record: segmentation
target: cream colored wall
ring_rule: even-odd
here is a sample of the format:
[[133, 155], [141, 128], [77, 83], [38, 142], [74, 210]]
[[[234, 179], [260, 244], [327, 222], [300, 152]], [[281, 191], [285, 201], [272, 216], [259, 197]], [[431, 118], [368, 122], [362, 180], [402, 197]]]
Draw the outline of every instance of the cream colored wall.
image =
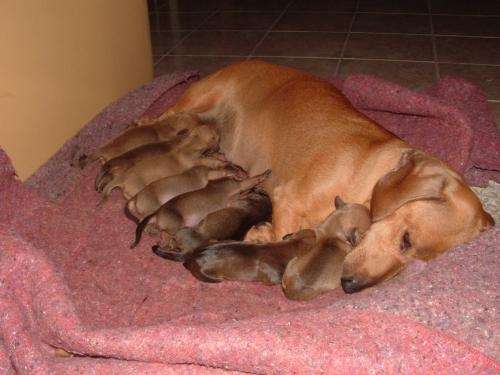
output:
[[32, 173], [84, 124], [108, 104], [130, 90], [150, 80], [153, 74], [152, 61], [146, 0], [0, 0], [0, 147], [4, 148], [12, 159], [20, 177], [24, 179]]

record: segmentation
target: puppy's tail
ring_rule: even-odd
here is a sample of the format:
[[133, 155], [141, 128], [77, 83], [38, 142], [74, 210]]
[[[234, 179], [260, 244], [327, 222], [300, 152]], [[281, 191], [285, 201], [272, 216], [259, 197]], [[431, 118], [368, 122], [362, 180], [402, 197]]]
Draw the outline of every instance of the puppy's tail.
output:
[[152, 247], [152, 251], [158, 256], [162, 257], [162, 258], [177, 262], [185, 262], [188, 258], [187, 254], [182, 253], [178, 251], [174, 251], [162, 249], [159, 245], [156, 245]]
[[131, 244], [130, 248], [132, 249], [136, 247], [139, 243], [141, 239], [143, 231], [148, 224], [151, 219], [155, 214], [154, 212], [153, 214], [146, 216], [143, 220], [139, 222], [136, 228], [135, 237], [135, 241]]

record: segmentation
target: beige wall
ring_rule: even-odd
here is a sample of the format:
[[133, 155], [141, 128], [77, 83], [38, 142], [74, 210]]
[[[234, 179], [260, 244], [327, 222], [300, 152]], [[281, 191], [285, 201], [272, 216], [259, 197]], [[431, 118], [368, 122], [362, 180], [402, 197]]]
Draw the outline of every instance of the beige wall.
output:
[[0, 147], [4, 148], [12, 159], [20, 177], [24, 179], [45, 161], [84, 124], [108, 104], [130, 90], [150, 80], [153, 73], [146, 0], [0, 0]]

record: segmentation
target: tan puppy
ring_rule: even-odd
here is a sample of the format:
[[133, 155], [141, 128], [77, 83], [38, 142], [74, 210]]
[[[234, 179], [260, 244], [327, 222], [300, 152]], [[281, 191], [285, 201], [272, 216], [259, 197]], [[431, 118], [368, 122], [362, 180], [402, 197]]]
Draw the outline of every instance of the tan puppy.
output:
[[309, 300], [321, 294], [334, 289], [340, 286], [340, 282], [344, 258], [358, 242], [371, 225], [370, 213], [367, 207], [359, 204], [346, 204], [337, 196], [335, 202], [336, 210], [332, 213], [314, 230], [316, 234], [316, 241], [313, 247], [301, 252], [288, 263], [282, 279], [283, 292], [287, 298], [295, 300]]
[[103, 163], [104, 163], [142, 145], [170, 140], [180, 131], [184, 129], [190, 129], [201, 124], [199, 120], [195, 115], [185, 114], [177, 114], [166, 118], [151, 125], [139, 126], [135, 126], [128, 129], [90, 155], [82, 155], [79, 160], [79, 164], [81, 168], [99, 159]]
[[206, 186], [208, 182], [225, 177], [243, 178], [247, 177], [245, 172], [232, 165], [222, 168], [214, 169], [204, 166], [196, 166], [180, 174], [163, 178], [153, 182], [147, 186], [127, 202], [126, 210], [140, 220], [156, 211], [161, 206], [168, 201], [173, 198], [184, 193], [200, 189]]
[[99, 174], [96, 176], [95, 183], [95, 189], [101, 192], [112, 177], [112, 175], [118, 175], [119, 173], [123, 173], [141, 161], [163, 155], [184, 145], [193, 138], [197, 136], [197, 134], [188, 130], [182, 130], [171, 140], [162, 142], [147, 144], [138, 147], [128, 151], [104, 163]]
[[[199, 224], [194, 227], [188, 227], [182, 228], [174, 235], [173, 242], [176, 250], [171, 252], [174, 258], [176, 255], [189, 253], [202, 246], [208, 245], [210, 241], [237, 240], [241, 240], [250, 227], [258, 223], [264, 221], [269, 220], [272, 208], [269, 197], [265, 193], [252, 190], [235, 200], [229, 203], [229, 207], [208, 214]], [[156, 250], [160, 252], [166, 251], [163, 249]]]
[[178, 230], [183, 227], [191, 227], [196, 225], [205, 217], [210, 213], [224, 208], [231, 204], [231, 202], [240, 198], [241, 193], [251, 189], [265, 180], [269, 175], [271, 171], [267, 171], [262, 174], [243, 180], [238, 180], [231, 178], [223, 178], [218, 180], [210, 181], [207, 186], [201, 189], [183, 194], [169, 201], [162, 206], [154, 213], [146, 217], [138, 224], [136, 232], [136, 238], [131, 247], [135, 247], [139, 242], [144, 228], [149, 224], [154, 224], [162, 233], [162, 241], [167, 244]]
[[184, 262], [184, 266], [198, 279], [205, 282], [220, 282], [225, 280], [236, 281], [260, 282], [268, 285], [279, 284], [289, 261], [300, 253], [304, 253], [311, 249], [317, 239], [314, 230], [307, 229], [294, 234], [279, 242], [264, 244], [256, 244], [241, 242], [220, 243], [196, 249], [194, 252], [185, 254], [165, 251], [158, 247], [152, 248], [156, 255], [171, 260]]
[[[149, 184], [162, 178], [182, 173], [187, 170], [195, 166], [200, 165], [206, 166], [212, 168], [221, 168], [229, 165], [230, 163], [214, 156], [207, 157], [203, 157], [204, 153], [210, 151], [218, 146], [218, 137], [215, 131], [208, 126], [203, 125], [190, 130], [190, 136], [168, 152], [160, 153], [149, 158], [147, 154], [143, 159], [136, 160], [130, 165], [127, 160], [108, 170], [101, 176], [97, 185], [102, 191], [104, 199], [109, 195], [114, 188], [121, 188], [123, 194], [126, 199], [130, 199]], [[113, 158], [109, 163], [113, 162]]]
[[267, 240], [271, 241], [304, 228], [316, 227], [329, 213], [329, 204], [335, 196], [342, 196], [346, 201], [374, 206], [374, 224], [354, 251], [348, 255], [345, 262], [343, 287], [347, 291], [352, 292], [390, 277], [399, 271], [413, 257], [429, 259], [456, 245], [468, 241], [493, 224], [491, 218], [483, 209], [480, 202], [460, 176], [443, 163], [413, 148], [356, 110], [332, 84], [299, 71], [258, 61], [245, 61], [225, 68], [191, 85], [177, 104], [168, 110], [164, 116], [185, 112], [198, 115], [204, 121], [209, 120], [216, 124], [221, 134], [220, 148], [227, 158], [253, 175], [268, 169], [273, 169], [273, 176], [263, 185], [272, 200], [273, 208], [272, 226], [267, 226]]

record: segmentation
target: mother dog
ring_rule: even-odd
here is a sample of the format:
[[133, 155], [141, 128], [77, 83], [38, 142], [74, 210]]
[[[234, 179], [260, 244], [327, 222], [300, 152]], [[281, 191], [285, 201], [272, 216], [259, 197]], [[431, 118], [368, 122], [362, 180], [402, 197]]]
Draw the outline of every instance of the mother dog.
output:
[[410, 146], [356, 110], [333, 85], [303, 72], [258, 61], [246, 61], [229, 66], [190, 86], [181, 99], [160, 118], [181, 112], [199, 115], [203, 121], [216, 122], [221, 136], [220, 147], [228, 159], [244, 168], [252, 176], [271, 168], [272, 174], [264, 186], [273, 202], [272, 224], [256, 228], [247, 236], [272, 241], [304, 228], [314, 227], [330, 213], [334, 196], [340, 196], [347, 201], [364, 204], [371, 208], [373, 225], [351, 253], [345, 259], [341, 281], [344, 291], [351, 293], [394, 276], [413, 258], [429, 260], [458, 244], [468, 241], [495, 223], [490, 215], [484, 211], [480, 202], [461, 177], [444, 163]]

